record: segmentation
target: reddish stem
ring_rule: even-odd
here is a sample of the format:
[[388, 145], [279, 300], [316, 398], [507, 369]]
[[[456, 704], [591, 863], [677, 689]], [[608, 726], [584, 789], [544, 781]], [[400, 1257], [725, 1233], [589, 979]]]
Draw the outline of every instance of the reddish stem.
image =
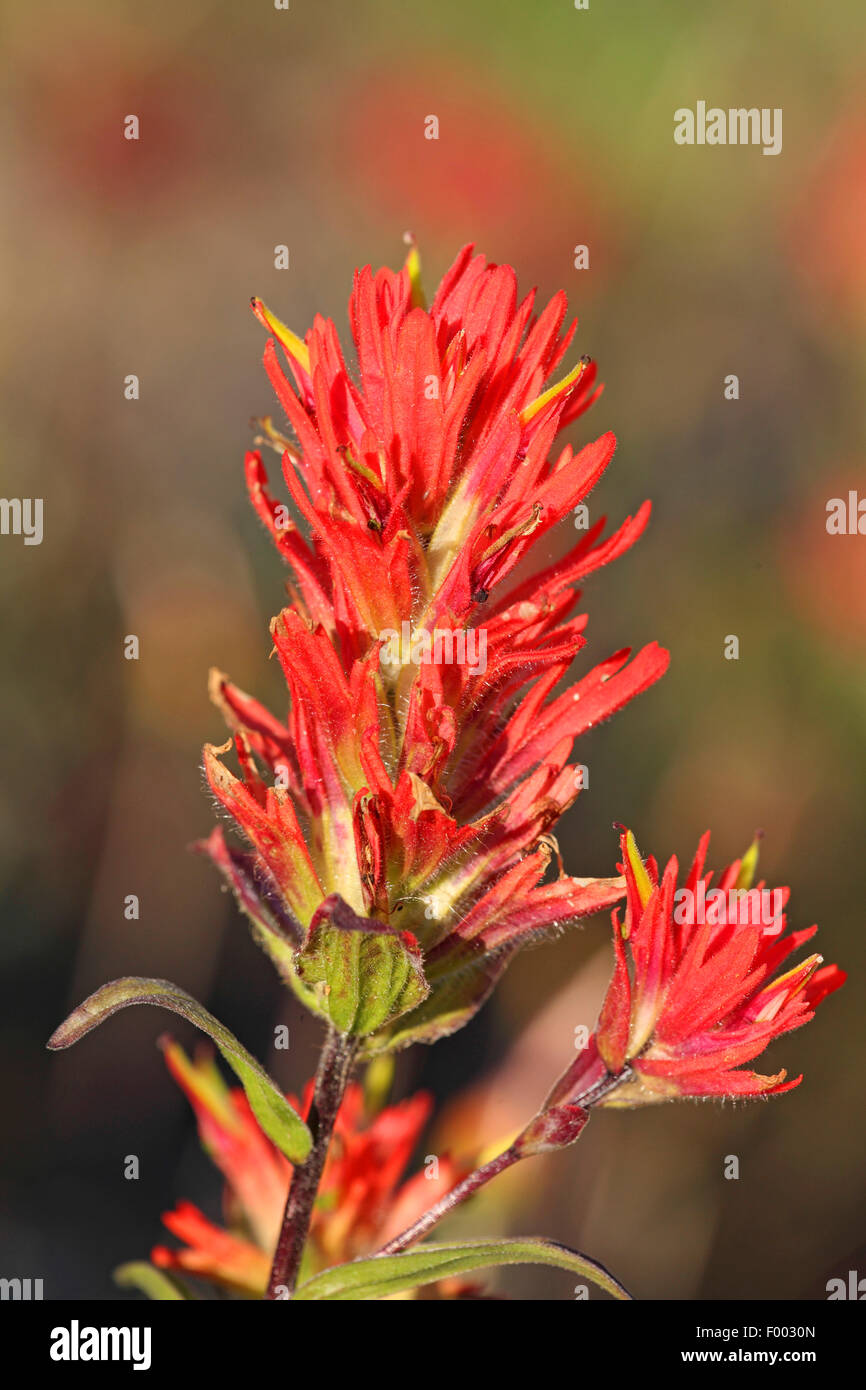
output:
[[399, 1253], [417, 1242], [450, 1211], [476, 1192], [488, 1182], [524, 1157], [517, 1142], [486, 1164], [478, 1168], [448, 1192], [413, 1224], [377, 1251], [377, 1255], [389, 1255]]
[[313, 1137], [313, 1146], [305, 1163], [294, 1168], [285, 1208], [282, 1227], [275, 1253], [266, 1298], [274, 1301], [294, 1292], [309, 1231], [315, 1202], [335, 1123], [347, 1086], [357, 1046], [354, 1041], [329, 1028], [319, 1060], [313, 1098], [307, 1122]]
[[[524, 1151], [520, 1135], [509, 1148], [471, 1173], [432, 1206], [414, 1223], [376, 1252], [377, 1255], [390, 1255], [400, 1253], [418, 1242], [451, 1211], [497, 1176], [524, 1158], [533, 1156], [536, 1150]], [[584, 1092], [569, 1098], [569, 1104], [589, 1109], [631, 1075], [630, 1068], [625, 1068], [623, 1072], [615, 1076], [608, 1073]]]

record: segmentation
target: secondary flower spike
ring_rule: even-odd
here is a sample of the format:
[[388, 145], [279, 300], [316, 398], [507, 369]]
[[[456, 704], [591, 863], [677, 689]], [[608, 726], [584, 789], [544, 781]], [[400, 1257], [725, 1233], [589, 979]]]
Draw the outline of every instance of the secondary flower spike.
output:
[[[822, 999], [841, 986], [847, 976], [835, 965], [822, 966], [822, 956], [814, 953], [778, 974], [779, 968], [815, 934], [817, 927], [787, 933], [787, 919], [765, 921], [754, 907], [763, 884], [752, 890], [758, 843], [721, 873], [717, 887], [723, 896], [712, 897], [712, 873], [704, 873], [710, 833], [703, 835], [683, 889], [677, 889], [679, 863], [671, 857], [660, 879], [655, 859], [641, 860], [631, 831], [622, 831], [621, 848], [627, 887], [625, 914], [613, 913], [614, 973], [603, 1004], [596, 1033], [553, 1090], [546, 1104], [555, 1106], [567, 1100], [607, 1106], [631, 1106], [682, 1097], [745, 1097], [775, 1094], [795, 1088], [803, 1077], [787, 1080], [785, 1070], [768, 1076], [742, 1067], [759, 1056], [774, 1039], [809, 1022]], [[739, 913], [718, 908], [722, 902], [740, 902]], [[785, 905], [789, 889], [776, 890]]]
[[[567, 764], [576, 738], [659, 679], [668, 655], [655, 645], [614, 654], [563, 691], [558, 688], [585, 640], [586, 616], [573, 614], [581, 580], [631, 547], [649, 519], [648, 503], [605, 539], [602, 517], [563, 558], [526, 572], [539, 541], [583, 502], [612, 457], [615, 441], [609, 433], [578, 451], [553, 445], [596, 396], [594, 363], [561, 367], [575, 328], [565, 329], [566, 296], [559, 294], [535, 317], [532, 294], [518, 302], [515, 273], [463, 248], [426, 310], [413, 246], [402, 272], [359, 270], [348, 308], [358, 373], [348, 371], [333, 322], [317, 317], [303, 341], [255, 300], [254, 311], [272, 335], [263, 360], [293, 437], [262, 421], [265, 439], [281, 453], [285, 483], [306, 535], [271, 493], [260, 453], [246, 458], [250, 497], [290, 569], [290, 603], [272, 623], [272, 640], [291, 698], [287, 718], [278, 718], [216, 671], [211, 691], [232, 730], [240, 777], [222, 759], [231, 745], [204, 751], [209, 785], [254, 849], [242, 855], [215, 832], [205, 847], [229, 882], [282, 972], [306, 1002], [344, 1030], [375, 1037], [373, 1046], [432, 1039], [459, 1026], [480, 1006], [514, 951], [526, 942], [618, 900], [622, 879], [547, 878], [557, 851], [549, 831], [580, 790], [580, 772]], [[358, 1013], [345, 975], [341, 1019], [334, 1019], [329, 932], [365, 932], [378, 935], [362, 948], [407, 982], [399, 999], [383, 998]]]

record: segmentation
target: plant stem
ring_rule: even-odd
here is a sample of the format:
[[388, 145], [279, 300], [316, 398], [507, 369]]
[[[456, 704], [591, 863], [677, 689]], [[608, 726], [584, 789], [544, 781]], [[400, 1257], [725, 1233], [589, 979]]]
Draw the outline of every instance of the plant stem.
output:
[[284, 1213], [281, 1231], [275, 1253], [266, 1299], [274, 1300], [294, 1292], [311, 1223], [314, 1205], [336, 1119], [344, 1096], [357, 1048], [357, 1043], [329, 1027], [323, 1046], [316, 1074], [314, 1094], [307, 1122], [313, 1137], [313, 1146], [305, 1163], [294, 1168]]
[[[521, 1142], [522, 1136], [518, 1136], [512, 1145], [496, 1157], [474, 1171], [447, 1193], [414, 1223], [377, 1251], [377, 1255], [390, 1255], [400, 1253], [419, 1241], [453, 1209], [482, 1188], [488, 1182], [524, 1158], [535, 1156], [535, 1150], [526, 1151]], [[631, 1068], [625, 1068], [623, 1072], [615, 1076], [608, 1073], [583, 1093], [570, 1097], [570, 1103], [588, 1109], [631, 1076]]]
[[450, 1211], [475, 1193], [489, 1181], [510, 1167], [524, 1156], [517, 1142], [502, 1153], [474, 1171], [447, 1193], [413, 1224], [377, 1251], [377, 1255], [389, 1255], [399, 1253], [417, 1242]]

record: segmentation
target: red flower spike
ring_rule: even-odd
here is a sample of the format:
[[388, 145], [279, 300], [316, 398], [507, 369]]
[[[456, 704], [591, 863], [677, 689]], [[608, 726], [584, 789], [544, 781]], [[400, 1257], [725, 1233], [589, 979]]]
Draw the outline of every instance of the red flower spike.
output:
[[[431, 989], [413, 986], [416, 1003], [397, 1028], [402, 1039], [438, 1036], [472, 1016], [517, 948], [618, 900], [624, 880], [572, 878], [553, 878], [550, 830], [581, 788], [579, 771], [568, 765], [575, 739], [649, 687], [667, 669], [667, 653], [655, 646], [616, 653], [561, 691], [573, 658], [586, 644], [586, 616], [573, 613], [579, 581], [628, 550], [648, 523], [649, 503], [605, 539], [598, 521], [566, 557], [511, 585], [514, 568], [531, 560], [537, 542], [584, 500], [614, 456], [615, 438], [609, 433], [575, 452], [556, 438], [595, 395], [595, 366], [587, 359], [563, 365], [575, 327], [565, 328], [566, 298], [560, 293], [533, 319], [533, 294], [518, 302], [515, 272], [463, 248], [426, 310], [414, 244], [401, 271], [357, 272], [348, 309], [359, 372], [350, 375], [333, 323], [318, 316], [303, 340], [255, 299], [253, 309], [270, 334], [263, 361], [295, 442], [264, 419], [264, 441], [282, 450], [285, 481], [304, 536], [270, 489], [260, 453], [246, 456], [250, 499], [292, 572], [292, 603], [275, 618], [270, 633], [290, 694], [284, 722], [216, 673], [210, 688], [234, 735], [240, 778], [221, 762], [224, 750], [206, 749], [205, 764], [212, 791], [254, 848], [251, 864], [214, 839], [208, 848], [250, 917], [257, 936], [307, 1004], [332, 988], [321, 973], [332, 948], [344, 959], [357, 940], [335, 936], [326, 950], [309, 936], [323, 901], [343, 902], [337, 918], [370, 921], [366, 952], [386, 950], [380, 931], [409, 930], [418, 941]], [[385, 1047], [396, 1034], [388, 1023], [367, 1046]], [[352, 1017], [377, 1017], [376, 1000]], [[286, 963], [287, 937], [298, 957]], [[256, 910], [255, 886], [268, 901]]]

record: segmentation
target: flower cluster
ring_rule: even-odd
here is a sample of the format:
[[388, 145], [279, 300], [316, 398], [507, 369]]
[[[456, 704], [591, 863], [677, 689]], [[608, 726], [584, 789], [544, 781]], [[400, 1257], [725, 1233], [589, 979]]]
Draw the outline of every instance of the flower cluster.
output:
[[[205, 765], [211, 788], [255, 849], [241, 857], [217, 830], [207, 847], [267, 942], [280, 933], [296, 950], [280, 953], [288, 978], [312, 1007], [321, 1006], [319, 969], [304, 964], [305, 943], [326, 923], [370, 921], [411, 933], [424, 959], [397, 1025], [381, 1031], [375, 1045], [433, 1039], [467, 1021], [521, 944], [618, 900], [622, 882], [547, 875], [555, 845], [548, 831], [580, 791], [580, 772], [567, 764], [576, 738], [660, 677], [668, 655], [656, 646], [615, 653], [565, 690], [557, 690], [585, 639], [586, 615], [572, 615], [582, 579], [626, 551], [647, 524], [648, 502], [605, 540], [601, 518], [569, 555], [532, 573], [528, 565], [539, 542], [584, 500], [613, 457], [615, 439], [609, 433], [575, 453], [569, 444], [550, 454], [560, 430], [580, 416], [597, 394], [594, 365], [585, 359], [548, 386], [571, 342], [562, 293], [534, 319], [532, 294], [519, 302], [513, 269], [490, 264], [466, 247], [445, 276], [428, 312], [423, 306], [414, 247], [402, 271], [357, 272], [349, 309], [359, 379], [347, 370], [333, 323], [318, 317], [303, 343], [255, 300], [254, 309], [273, 335], [265, 350], [265, 366], [298, 445], [263, 421], [269, 441], [281, 452], [285, 483], [310, 535], [306, 539], [271, 494], [260, 453], [247, 456], [247, 477], [253, 502], [290, 569], [292, 603], [271, 624], [273, 642], [292, 702], [284, 723], [216, 672], [211, 687], [234, 735], [240, 778], [221, 761], [226, 749], [206, 748]], [[416, 634], [467, 633], [484, 624], [486, 662], [381, 661], [382, 638], [409, 624]], [[292, 379], [278, 359], [280, 344]]]

